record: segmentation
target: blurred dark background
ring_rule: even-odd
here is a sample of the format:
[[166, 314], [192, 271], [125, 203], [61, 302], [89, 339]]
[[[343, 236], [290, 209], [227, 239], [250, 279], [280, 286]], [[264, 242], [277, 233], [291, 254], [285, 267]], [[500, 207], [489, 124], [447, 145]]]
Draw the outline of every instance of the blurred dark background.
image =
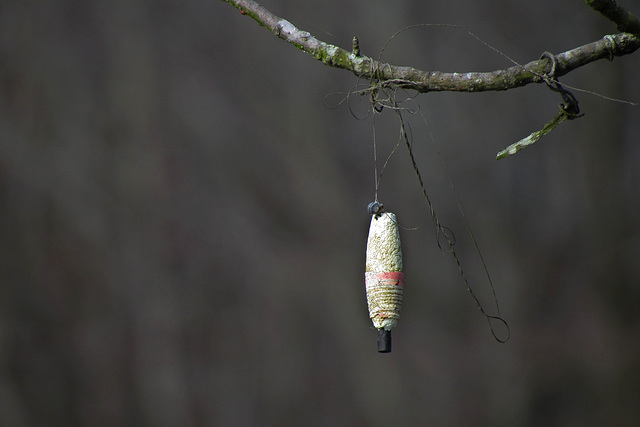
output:
[[[364, 296], [364, 254], [369, 218], [365, 206], [374, 199], [372, 121], [355, 119], [345, 104], [332, 108], [358, 81], [351, 73], [327, 67], [280, 40], [233, 7], [219, 0], [161, 1], [123, 0], [107, 2], [4, 0], [0, 12], [0, 426], [410, 425], [491, 426], [640, 425], [640, 189], [640, 109], [575, 90], [585, 117], [563, 124], [533, 147], [505, 160], [495, 161], [497, 151], [539, 129], [556, 114], [561, 98], [541, 84], [494, 94], [431, 93], [416, 98], [428, 123], [409, 115], [418, 163], [442, 223], [454, 229], [466, 273], [487, 310], [495, 314], [491, 293], [457, 207], [450, 176], [492, 275], [503, 316], [511, 323], [511, 339], [506, 345], [495, 342], [449, 257], [441, 253], [406, 149], [401, 145], [384, 172], [379, 198], [401, 221], [405, 268], [405, 301], [391, 355], [378, 354]], [[263, 0], [266, 7], [323, 40], [348, 48], [357, 34], [364, 54], [375, 56], [392, 33], [417, 22], [461, 24], [520, 63], [538, 58], [543, 51], [562, 52], [616, 32], [614, 25], [579, 1], [516, 1], [512, 0], [349, 2]], [[429, 70], [488, 71], [512, 65], [461, 30], [422, 27], [402, 34], [387, 46], [384, 59]], [[583, 67], [562, 78], [562, 83], [615, 98], [640, 102], [640, 53]], [[376, 121], [379, 156], [384, 159], [398, 142], [398, 120], [387, 110]], [[352, 97], [352, 110], [365, 117], [366, 98]], [[640, 15], [640, 2], [627, 0], [621, 4]]]

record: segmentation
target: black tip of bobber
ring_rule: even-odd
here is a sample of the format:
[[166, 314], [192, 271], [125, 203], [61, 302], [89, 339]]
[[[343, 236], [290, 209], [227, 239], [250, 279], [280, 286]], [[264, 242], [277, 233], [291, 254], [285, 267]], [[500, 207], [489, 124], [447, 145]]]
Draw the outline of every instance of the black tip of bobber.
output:
[[387, 353], [391, 352], [391, 330], [379, 329], [378, 332], [378, 352], [383, 353]]

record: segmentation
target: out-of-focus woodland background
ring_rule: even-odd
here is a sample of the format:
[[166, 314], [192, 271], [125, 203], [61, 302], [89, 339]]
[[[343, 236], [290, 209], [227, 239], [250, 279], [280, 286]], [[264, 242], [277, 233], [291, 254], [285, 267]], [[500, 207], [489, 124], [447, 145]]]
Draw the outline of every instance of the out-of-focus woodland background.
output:
[[[417, 160], [442, 223], [454, 229], [467, 275], [489, 312], [495, 313], [489, 288], [455, 202], [444, 161], [491, 272], [503, 316], [511, 323], [511, 340], [505, 345], [495, 342], [450, 258], [438, 250], [432, 225], [405, 147], [400, 146], [383, 174], [379, 198], [401, 221], [405, 268], [405, 300], [391, 355], [378, 354], [364, 296], [364, 255], [369, 219], [365, 206], [374, 198], [372, 120], [356, 120], [334, 92], [348, 92], [358, 80], [351, 73], [327, 67], [282, 41], [227, 4], [217, 0], [80, 2], [4, 0], [0, 6], [0, 415], [1, 426], [352, 425], [489, 425], [493, 426], [638, 425], [640, 421], [640, 109], [574, 90], [586, 117], [565, 123], [531, 148], [497, 162], [495, 152], [540, 128], [556, 114], [561, 98], [542, 85], [484, 94], [431, 93], [416, 98], [427, 122], [409, 115]], [[614, 25], [579, 1], [446, 1], [343, 2], [263, 0], [266, 7], [323, 40], [348, 48], [357, 34], [364, 54], [375, 56], [392, 33], [417, 22], [461, 24], [522, 64], [547, 51], [558, 53], [616, 32]], [[422, 27], [402, 34], [390, 43], [383, 58], [393, 63], [440, 71], [488, 71], [512, 65], [461, 30]], [[640, 53], [586, 66], [560, 79], [563, 83], [616, 98], [640, 102]], [[385, 159], [398, 141], [398, 123], [392, 112], [383, 111], [376, 122], [379, 157]], [[367, 98], [352, 96], [352, 110], [360, 117], [366, 116]], [[622, 4], [639, 15], [640, 2], [627, 0]]]

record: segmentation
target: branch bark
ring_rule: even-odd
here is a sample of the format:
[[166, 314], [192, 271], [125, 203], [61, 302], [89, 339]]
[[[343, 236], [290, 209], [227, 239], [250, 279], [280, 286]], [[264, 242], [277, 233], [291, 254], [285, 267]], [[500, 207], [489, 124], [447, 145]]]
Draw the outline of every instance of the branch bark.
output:
[[[412, 89], [422, 92], [445, 91], [473, 92], [506, 90], [544, 81], [544, 76], [551, 71], [553, 61], [547, 57], [505, 69], [488, 72], [451, 73], [436, 71], [424, 71], [411, 67], [388, 64], [360, 54], [356, 50], [349, 52], [337, 46], [319, 40], [308, 32], [299, 29], [288, 21], [279, 17], [252, 0], [222, 0], [234, 6], [282, 39], [294, 45], [326, 65], [351, 71], [358, 76], [370, 80], [374, 80], [383, 86], [391, 86]], [[596, 8], [592, 3], [616, 3], [612, 0], [584, 0], [591, 6], [600, 11], [626, 30], [633, 30], [636, 34], [624, 33], [608, 35], [597, 41], [555, 55], [555, 79], [591, 62], [605, 58], [611, 60], [615, 57], [629, 54], [640, 48], [640, 38], [636, 31], [637, 18], [616, 5], [616, 12], [607, 14]]]
[[633, 14], [629, 12], [617, 4], [615, 0], [584, 0], [588, 5], [615, 23], [619, 31], [634, 34], [635, 36], [640, 38], [640, 20]]

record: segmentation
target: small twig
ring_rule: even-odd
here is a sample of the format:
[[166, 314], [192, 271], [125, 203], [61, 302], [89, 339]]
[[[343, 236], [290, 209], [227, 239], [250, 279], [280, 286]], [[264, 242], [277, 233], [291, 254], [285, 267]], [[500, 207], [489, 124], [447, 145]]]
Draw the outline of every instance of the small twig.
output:
[[566, 114], [562, 111], [557, 115], [539, 131], [534, 132], [525, 138], [517, 142], [498, 152], [496, 159], [499, 160], [515, 154], [519, 151], [533, 144], [560, 124], [567, 119]]

